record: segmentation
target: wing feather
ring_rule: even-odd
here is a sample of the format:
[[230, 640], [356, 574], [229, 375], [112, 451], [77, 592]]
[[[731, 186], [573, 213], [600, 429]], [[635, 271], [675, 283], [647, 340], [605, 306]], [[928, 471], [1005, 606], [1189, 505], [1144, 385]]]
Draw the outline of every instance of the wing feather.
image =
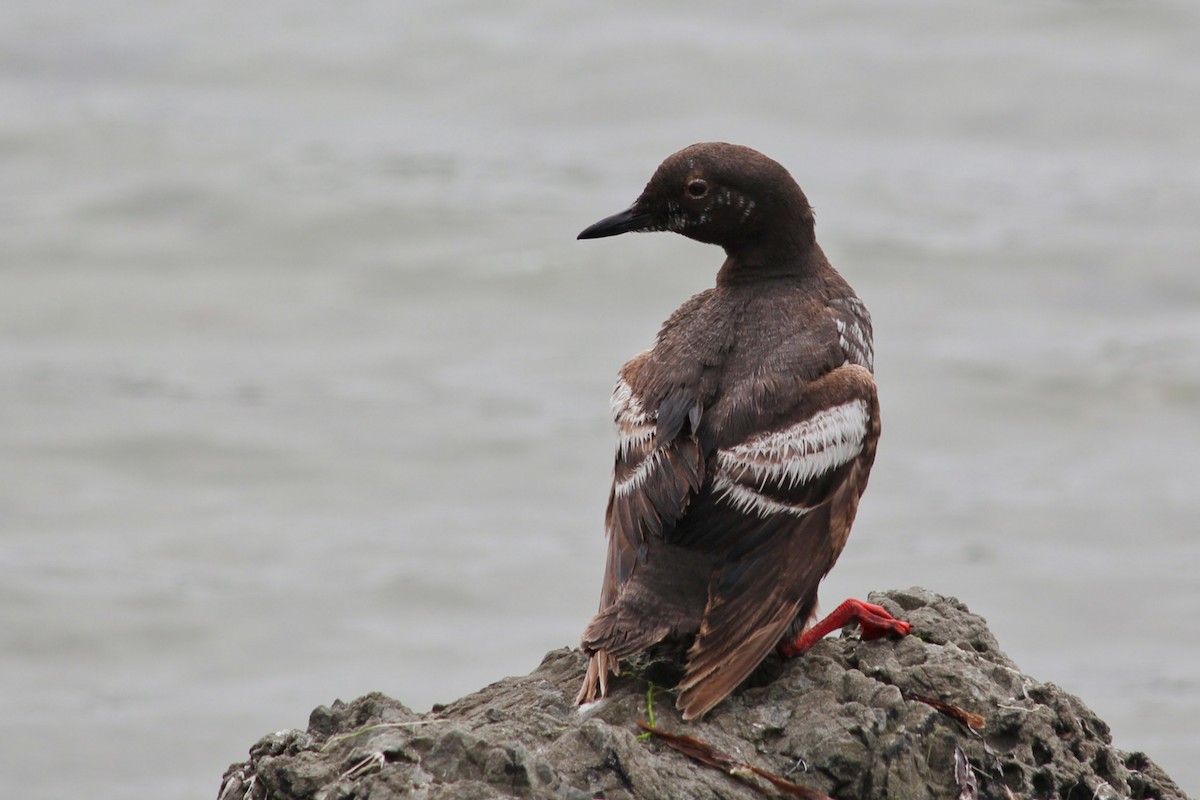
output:
[[[703, 715], [745, 679], [782, 638], [807, 623], [816, 605], [817, 586], [841, 553], [873, 460], [879, 431], [878, 404], [873, 378], [865, 366], [850, 362], [800, 386], [784, 375], [766, 378], [758, 392], [773, 399], [794, 397], [790, 408], [776, 404], [769, 416], [732, 407], [715, 424], [698, 400], [681, 391], [650, 403], [636, 390], [636, 360], [627, 367], [613, 394], [613, 415], [617, 430], [614, 480], [606, 516], [608, 555], [599, 611], [584, 633], [582, 647], [591, 657], [580, 700], [585, 702], [605, 693], [609, 674], [617, 674], [618, 659], [643, 651], [664, 638], [695, 633], [678, 703], [687, 718]], [[713, 445], [706, 455], [700, 441]]]
[[[627, 366], [613, 393], [613, 417], [618, 431], [613, 483], [606, 515], [608, 551], [599, 612], [584, 632], [581, 646], [592, 656], [580, 697], [586, 700], [604, 692], [609, 672], [615, 673], [617, 659], [643, 650], [689, 622], [698, 625], [698, 611], [689, 614], [686, 605], [673, 610], [662, 608], [654, 592], [625, 591], [633, 582], [635, 572], [653, 570], [644, 583], [661, 587], [676, 579], [669, 571], [673, 564], [693, 557], [686, 553], [650, 555], [651, 548], [665, 545], [664, 534], [676, 524], [704, 483], [705, 462], [695, 430], [701, 414], [699, 402], [679, 391], [648, 412], [627, 376], [636, 373], [637, 360]], [[706, 574], [710, 569], [706, 563], [691, 570], [689, 574]], [[684, 590], [679, 597], [695, 594]]]
[[792, 417], [769, 430], [753, 432], [722, 448], [714, 458], [713, 482], [676, 533], [689, 541], [722, 548], [724, 560], [709, 584], [708, 601], [699, 632], [690, 650], [678, 705], [688, 719], [704, 714], [739, 685], [794, 626], [805, 624], [815, 607], [818, 584], [840, 555], [873, 459], [879, 431], [877, 399], [872, 375], [862, 366], [845, 365], [810, 385]]

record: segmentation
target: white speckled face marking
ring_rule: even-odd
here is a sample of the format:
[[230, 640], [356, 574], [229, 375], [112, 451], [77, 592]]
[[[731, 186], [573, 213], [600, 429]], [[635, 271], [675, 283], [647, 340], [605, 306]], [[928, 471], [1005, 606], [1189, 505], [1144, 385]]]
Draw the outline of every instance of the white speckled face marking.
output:
[[745, 222], [755, 207], [755, 202], [743, 195], [733, 191], [727, 187], [724, 187], [714, 194], [711, 206], [736, 208], [742, 211], [738, 222]]
[[680, 232], [686, 228], [690, 223], [690, 218], [681, 208], [678, 202], [672, 202], [666, 203], [666, 209], [665, 222], [657, 226], [647, 229], [654, 231], [661, 231]]
[[752, 511], [763, 516], [782, 511], [800, 515], [808, 510], [806, 506], [794, 506], [766, 496], [765, 492], [782, 493], [847, 463], [860, 454], [866, 437], [869, 413], [866, 400], [856, 400], [826, 410], [785, 429], [753, 438], [746, 442], [718, 453], [715, 486], [724, 500], [744, 511]]

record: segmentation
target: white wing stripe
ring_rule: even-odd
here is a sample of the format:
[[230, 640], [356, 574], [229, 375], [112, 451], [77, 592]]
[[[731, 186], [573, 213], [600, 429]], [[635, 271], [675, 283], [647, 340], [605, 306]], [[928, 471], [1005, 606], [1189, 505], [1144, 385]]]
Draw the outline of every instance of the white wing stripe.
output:
[[635, 449], [640, 450], [650, 443], [655, 433], [655, 426], [648, 424], [636, 426], [618, 423], [616, 428], [617, 446], [617, 457], [624, 458]]
[[635, 449], [640, 449], [651, 443], [656, 430], [656, 424], [645, 411], [629, 385], [624, 379], [619, 379], [615, 386], [610, 403], [616, 430], [618, 457], [623, 458]]
[[662, 454], [660, 450], [655, 450], [641, 461], [638, 465], [625, 479], [614, 483], [614, 492], [617, 497], [625, 497], [640, 487], [646, 482], [650, 475], [659, 465]]
[[649, 417], [645, 412], [640, 401], [633, 393], [632, 389], [623, 378], [618, 380], [614, 387], [610, 402], [610, 406], [614, 420], [620, 423], [625, 423], [633, 425], [639, 425], [649, 421]]
[[714, 481], [714, 489], [723, 500], [744, 513], [754, 513], [761, 517], [766, 517], [776, 513], [786, 513], [801, 517], [810, 511], [811, 507], [784, 503], [765, 496], [754, 490], [733, 482], [723, 475], [718, 475]]
[[[785, 510], [789, 513], [804, 513], [808, 508], [788, 505], [761, 495], [770, 483], [777, 490], [791, 489], [850, 461], [861, 453], [867, 430], [869, 412], [866, 400], [855, 400], [822, 411], [788, 428], [753, 438], [742, 444], [718, 452], [714, 487], [734, 506], [762, 514]], [[752, 481], [758, 491], [746, 485]]]

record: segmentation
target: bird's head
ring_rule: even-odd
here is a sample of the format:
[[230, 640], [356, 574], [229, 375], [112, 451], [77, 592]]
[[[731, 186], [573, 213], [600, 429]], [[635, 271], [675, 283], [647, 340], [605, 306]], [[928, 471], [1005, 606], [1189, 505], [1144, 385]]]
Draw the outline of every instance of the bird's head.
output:
[[731, 254], [762, 243], [764, 238], [781, 236], [811, 242], [813, 238], [813, 214], [805, 196], [791, 175], [777, 162], [748, 147], [718, 142], [695, 144], [668, 157], [658, 168], [637, 200], [627, 209], [591, 225], [578, 235], [579, 239], [599, 238], [629, 232], [652, 231], [672, 231], [702, 242], [720, 245]]

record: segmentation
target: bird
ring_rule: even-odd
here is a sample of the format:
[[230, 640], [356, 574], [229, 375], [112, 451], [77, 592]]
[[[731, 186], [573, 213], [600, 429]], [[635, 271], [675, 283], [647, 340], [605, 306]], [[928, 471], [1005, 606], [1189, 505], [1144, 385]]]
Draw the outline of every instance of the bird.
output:
[[576, 238], [592, 239], [632, 232], [669, 231], [725, 250], [714, 286], [688, 299], [663, 324], [652, 347], [623, 365], [611, 397], [616, 440], [613, 478], [605, 518], [607, 553], [598, 611], [580, 638], [588, 666], [576, 702], [583, 705], [608, 695], [610, 676], [620, 675], [620, 662], [667, 640], [687, 647], [676, 705], [685, 721], [700, 718], [736, 689], [774, 649], [785, 658], [798, 657], [832, 630], [858, 623], [864, 639], [907, 636], [911, 626], [879, 606], [850, 598], [815, 625], [818, 587], [844, 548], [874, 461], [880, 430], [879, 403], [873, 373], [873, 336], [869, 310], [816, 243], [813, 208], [785, 167], [752, 148], [721, 142], [690, 145], [665, 159], [631, 207], [587, 227]]

